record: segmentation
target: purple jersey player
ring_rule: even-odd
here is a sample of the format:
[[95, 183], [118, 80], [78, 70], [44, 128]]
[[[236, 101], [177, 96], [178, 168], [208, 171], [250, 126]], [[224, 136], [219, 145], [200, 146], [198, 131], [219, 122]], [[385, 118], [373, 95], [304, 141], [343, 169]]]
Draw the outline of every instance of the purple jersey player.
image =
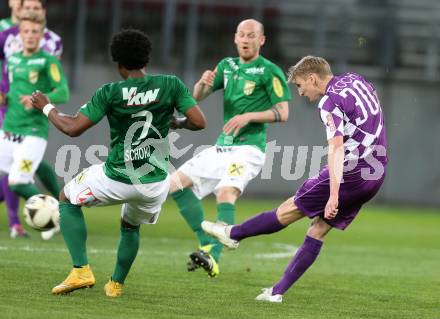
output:
[[204, 221], [201, 227], [208, 233], [219, 239], [222, 243], [231, 248], [237, 248], [240, 240], [253, 236], [277, 232], [294, 222], [306, 216], [313, 219], [304, 242], [288, 265], [282, 278], [270, 288], [264, 288], [262, 292], [256, 299], [273, 302], [281, 302], [283, 294], [296, 282], [313, 263], [319, 254], [325, 237], [332, 228], [345, 229], [354, 219], [362, 206], [378, 192], [384, 180], [387, 161], [386, 150], [386, 137], [382, 110], [374, 87], [361, 76], [354, 73], [347, 73], [334, 77], [327, 61], [320, 57], [306, 56], [290, 69], [290, 78], [297, 85], [299, 94], [308, 97], [310, 101], [316, 101], [321, 98], [318, 106], [321, 118], [326, 128], [328, 144], [328, 163], [317, 176], [306, 180], [294, 196], [272, 211], [261, 213], [239, 225], [232, 226]]

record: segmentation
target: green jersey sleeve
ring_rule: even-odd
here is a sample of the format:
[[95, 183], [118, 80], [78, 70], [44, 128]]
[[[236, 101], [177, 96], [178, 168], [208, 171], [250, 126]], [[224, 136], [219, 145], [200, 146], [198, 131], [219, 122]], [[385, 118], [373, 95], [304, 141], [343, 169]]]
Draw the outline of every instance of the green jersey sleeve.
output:
[[270, 99], [272, 105], [283, 101], [287, 101], [291, 100], [291, 93], [284, 74], [277, 66], [273, 65], [267, 70], [271, 71], [266, 75], [265, 87], [268, 95]]
[[197, 103], [192, 96], [189, 90], [185, 85], [180, 79], [176, 77], [176, 81], [175, 100], [176, 109], [183, 114], [185, 114], [187, 110], [196, 105], [197, 105]]
[[216, 68], [216, 74], [214, 79], [213, 90], [214, 91], [225, 88], [224, 87], [224, 70], [223, 61], [225, 60], [223, 60], [219, 62]]
[[58, 59], [51, 56], [47, 61], [45, 68], [45, 70], [51, 89], [51, 91], [47, 93], [47, 96], [51, 102], [57, 104], [64, 103], [68, 102], [70, 95], [68, 85], [66, 79], [64, 75], [63, 69]]
[[110, 102], [109, 101], [110, 90], [109, 85], [105, 85], [98, 89], [93, 96], [90, 101], [81, 107], [79, 112], [89, 118], [95, 124], [99, 122], [107, 113], [109, 109]]

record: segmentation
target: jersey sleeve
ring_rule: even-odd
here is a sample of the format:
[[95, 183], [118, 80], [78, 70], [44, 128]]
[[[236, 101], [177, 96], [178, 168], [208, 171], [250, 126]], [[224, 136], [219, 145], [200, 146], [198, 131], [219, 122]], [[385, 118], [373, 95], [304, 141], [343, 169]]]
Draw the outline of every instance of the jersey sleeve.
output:
[[187, 110], [196, 105], [197, 105], [197, 103], [192, 96], [189, 90], [185, 85], [179, 78], [175, 77], [175, 101], [176, 109], [183, 114], [185, 114]]
[[63, 69], [59, 60], [51, 56], [47, 61], [45, 69], [48, 78], [50, 83], [51, 91], [46, 93], [50, 101], [57, 104], [62, 103], [66, 103], [69, 99], [70, 94], [68, 86], [67, 81], [64, 75]]
[[327, 94], [321, 100], [319, 104], [320, 113], [321, 119], [325, 126], [326, 130], [327, 140], [329, 140], [337, 136], [344, 136], [344, 124], [343, 120], [344, 116], [342, 111], [340, 107], [333, 102]]
[[284, 101], [288, 101], [292, 99], [291, 93], [284, 74], [281, 69], [274, 65], [273, 65], [268, 68], [267, 73], [265, 77], [265, 85], [266, 91], [271, 101], [271, 105], [275, 105], [277, 103]]
[[55, 46], [55, 50], [54, 55], [60, 60], [63, 53], [63, 44], [61, 39], [60, 37], [58, 41], [57, 39]]
[[98, 123], [108, 112], [110, 103], [109, 102], [110, 89], [108, 85], [104, 85], [104, 86], [98, 89], [92, 97], [91, 100], [84, 105], [80, 108], [79, 112], [84, 115], [88, 118], [94, 123]]
[[217, 66], [216, 69], [216, 74], [214, 79], [213, 90], [214, 91], [225, 88], [224, 87], [224, 66], [223, 61], [220, 61]]

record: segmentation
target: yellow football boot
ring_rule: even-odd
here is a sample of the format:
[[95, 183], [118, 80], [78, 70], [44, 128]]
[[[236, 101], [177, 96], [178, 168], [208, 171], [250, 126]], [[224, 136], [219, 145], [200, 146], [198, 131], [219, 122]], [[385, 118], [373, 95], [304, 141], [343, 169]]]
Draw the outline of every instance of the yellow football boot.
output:
[[89, 265], [86, 265], [81, 268], [73, 268], [70, 273], [64, 281], [56, 286], [52, 290], [52, 294], [65, 294], [73, 291], [79, 289], [86, 288], [90, 288], [94, 286], [96, 282], [95, 278], [93, 274]]
[[122, 295], [123, 285], [124, 287], [124, 285], [118, 282], [116, 282], [111, 279], [106, 283], [106, 284], [104, 287], [105, 294], [109, 297], [118, 297]]

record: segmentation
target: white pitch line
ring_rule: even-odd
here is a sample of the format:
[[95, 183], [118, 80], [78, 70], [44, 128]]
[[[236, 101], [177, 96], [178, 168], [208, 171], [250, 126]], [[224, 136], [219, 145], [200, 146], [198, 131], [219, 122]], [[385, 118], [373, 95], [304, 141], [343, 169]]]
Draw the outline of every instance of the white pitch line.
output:
[[276, 243], [272, 245], [279, 249], [284, 250], [284, 252], [275, 252], [269, 253], [257, 254], [254, 256], [258, 259], [280, 259], [291, 258], [296, 252], [298, 248], [292, 245], [289, 245], [280, 243]]
[[[276, 252], [256, 254], [251, 255], [257, 259], [279, 259], [290, 258], [296, 253], [297, 247], [289, 245], [279, 243], [275, 243], [271, 245], [279, 250], [283, 250], [280, 252]], [[68, 253], [68, 250], [66, 248], [46, 247], [33, 247], [29, 245], [23, 246], [0, 246], [0, 251], [19, 251], [35, 253], [49, 253], [53, 252], [58, 253]], [[138, 255], [160, 255], [187, 256], [192, 252], [172, 251], [168, 249], [164, 251], [160, 250], [143, 250], [138, 252]], [[106, 249], [88, 248], [87, 250], [89, 254], [96, 255], [112, 255], [116, 254], [116, 250]]]

